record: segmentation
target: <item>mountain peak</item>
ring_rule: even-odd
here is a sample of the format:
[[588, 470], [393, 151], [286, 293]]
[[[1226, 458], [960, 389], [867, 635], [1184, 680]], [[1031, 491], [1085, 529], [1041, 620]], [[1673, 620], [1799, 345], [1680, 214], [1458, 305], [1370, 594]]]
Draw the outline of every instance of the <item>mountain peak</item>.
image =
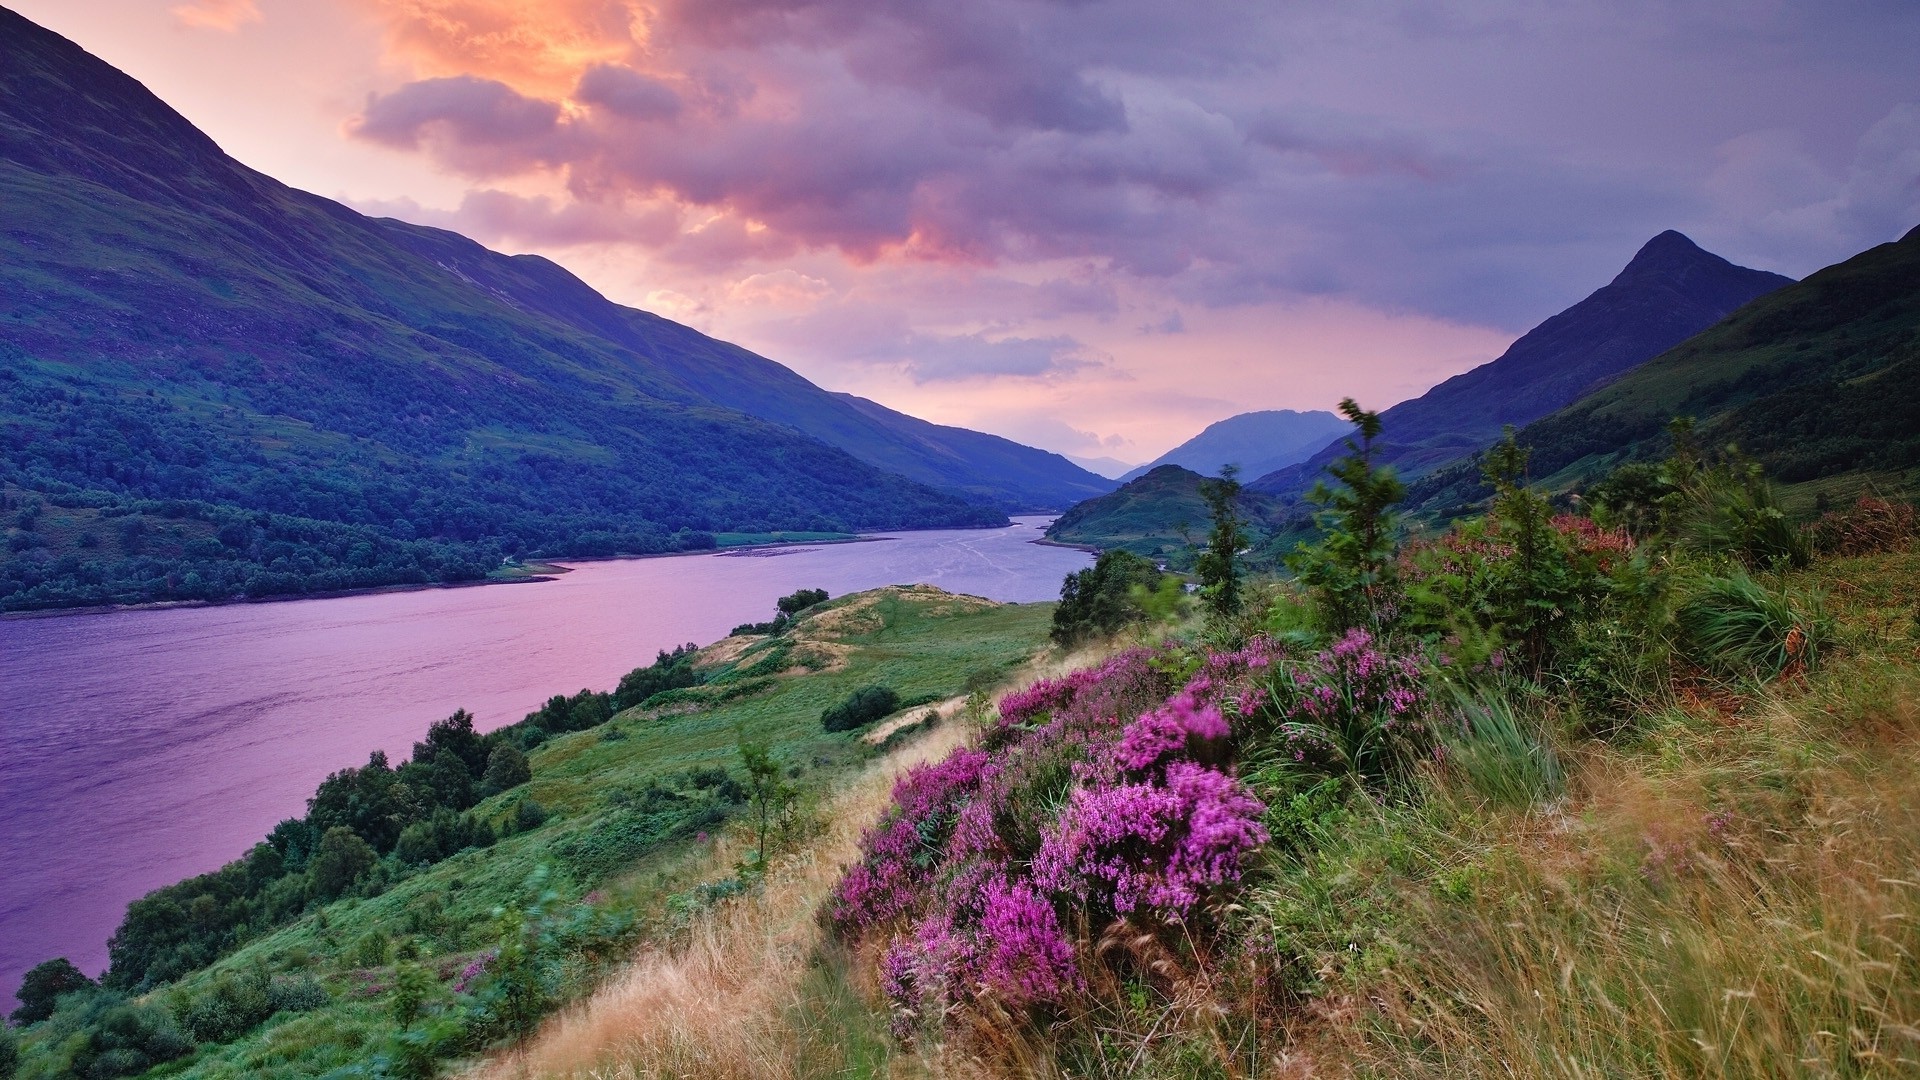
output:
[[1667, 229], [1644, 244], [1613, 281], [1617, 284], [1630, 281], [1647, 275], [1667, 273], [1700, 265], [1731, 265], [1722, 258], [1703, 249], [1683, 233]]

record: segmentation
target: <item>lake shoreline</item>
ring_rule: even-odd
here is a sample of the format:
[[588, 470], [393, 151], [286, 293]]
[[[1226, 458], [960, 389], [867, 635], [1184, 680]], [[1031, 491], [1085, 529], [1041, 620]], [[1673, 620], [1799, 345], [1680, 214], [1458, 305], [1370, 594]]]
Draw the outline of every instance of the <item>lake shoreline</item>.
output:
[[126, 612], [280, 603], [476, 587], [550, 582], [573, 570], [571, 564], [631, 561], [698, 556], [729, 556], [776, 549], [876, 542], [891, 539], [885, 536], [858, 536], [820, 540], [775, 541], [719, 548], [626, 555], [568, 557], [563, 562], [538, 561], [522, 565], [533, 570], [528, 575], [455, 582], [400, 583], [351, 589], [257, 597], [240, 596], [213, 600], [186, 600], [96, 605], [0, 613], [0, 621], [29, 620]]

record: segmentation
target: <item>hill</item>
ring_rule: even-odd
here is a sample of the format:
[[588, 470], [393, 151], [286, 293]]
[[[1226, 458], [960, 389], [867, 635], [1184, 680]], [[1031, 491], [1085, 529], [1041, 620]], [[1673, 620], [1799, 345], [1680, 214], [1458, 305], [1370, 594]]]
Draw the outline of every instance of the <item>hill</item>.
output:
[[1267, 410], [1238, 414], [1210, 425], [1195, 437], [1120, 477], [1123, 482], [1133, 480], [1162, 465], [1175, 464], [1204, 475], [1216, 475], [1224, 464], [1237, 465], [1245, 477], [1256, 478], [1296, 463], [1346, 431], [1348, 424], [1330, 412], [1320, 411]]
[[[856, 777], [886, 785], [901, 766], [927, 753], [915, 744], [927, 725], [882, 740], [822, 730], [821, 711], [865, 686], [887, 685], [924, 716], [928, 705], [1012, 678], [1045, 643], [1051, 604], [1003, 604], [913, 585], [841, 596], [807, 610], [776, 635], [732, 637], [701, 649], [678, 650], [625, 678], [617, 691], [558, 698], [520, 723], [481, 736], [444, 721], [415, 746], [414, 761], [345, 768], [322, 785], [304, 818], [287, 821], [223, 869], [161, 889], [134, 903], [109, 949], [114, 959], [101, 989], [24, 1032], [21, 1077], [136, 1075], [171, 1057], [166, 1076], [311, 1077], [329, 1073], [434, 1076], [433, 1059], [463, 1057], [498, 1037], [520, 1037], [550, 1011], [592, 988], [633, 948], [674, 940], [692, 917], [759, 890], [766, 867], [755, 849], [752, 775], [742, 770], [742, 742], [761, 740], [774, 756], [784, 793], [767, 845], [774, 851], [815, 835], [839, 790]], [[351, 831], [364, 858], [347, 880], [309, 891], [326, 859], [311, 849], [314, 829]], [[428, 986], [411, 1064], [392, 1068], [413, 1020], [368, 996], [396, 994], [410, 977]], [[515, 942], [533, 945], [538, 991], [506, 1006], [490, 987], [513, 994]], [[492, 1002], [476, 1008], [457, 1037], [437, 1026], [452, 988]], [[376, 808], [336, 827], [343, 788]], [[519, 759], [523, 772], [484, 769], [496, 756]], [[922, 741], [945, 750], [964, 724]], [[168, 1011], [172, 1018], [144, 1039], [127, 1039]], [[129, 1007], [123, 994], [163, 988]], [[429, 795], [391, 800], [410, 783]], [[404, 805], [398, 825], [377, 815]], [[453, 782], [422, 783], [422, 775], [451, 775]], [[0, 1027], [0, 1053], [15, 1035]]]
[[[1802, 487], [1802, 502], [1849, 497], [1869, 485], [1894, 493], [1920, 486], [1920, 227], [1895, 242], [1882, 244], [1771, 294], [1607, 386], [1522, 429], [1519, 442], [1531, 448], [1533, 473], [1555, 488], [1576, 487], [1627, 461], [1658, 456], [1667, 448], [1666, 424], [1676, 416], [1693, 416], [1703, 446], [1737, 445], [1777, 480]], [[1456, 511], [1478, 495], [1478, 472], [1464, 463], [1414, 486], [1413, 503], [1426, 510]]]
[[[1568, 404], [1715, 323], [1748, 302], [1791, 283], [1791, 278], [1738, 266], [1705, 251], [1679, 232], [1667, 231], [1651, 239], [1609, 284], [1527, 332], [1497, 359], [1446, 381], [1422, 395], [1381, 412], [1386, 435], [1379, 449], [1382, 463], [1394, 465], [1404, 478], [1417, 477], [1497, 441], [1504, 425], [1522, 426]], [[1345, 450], [1338, 440], [1296, 465], [1251, 480], [1249, 488], [1295, 503]]]
[[545, 258], [497, 254], [453, 233], [367, 217], [247, 169], [129, 77], [10, 11], [0, 13], [0, 495], [10, 531], [0, 562], [0, 608], [254, 595], [482, 577], [506, 556], [643, 553], [703, 546], [711, 533], [986, 525], [1002, 521], [1004, 508], [1057, 507], [1112, 485], [1056, 456], [992, 437], [923, 423], [823, 391], [778, 364], [664, 319], [613, 304]]
[[[1183, 568], [1191, 562], [1193, 546], [1201, 542], [1210, 526], [1210, 513], [1200, 494], [1201, 475], [1177, 465], [1161, 465], [1115, 491], [1076, 505], [1047, 528], [1046, 536], [1055, 542], [1086, 545], [1103, 549], [1120, 548]], [[1276, 514], [1276, 504], [1266, 496], [1243, 491], [1239, 505], [1255, 537], [1264, 537]]]

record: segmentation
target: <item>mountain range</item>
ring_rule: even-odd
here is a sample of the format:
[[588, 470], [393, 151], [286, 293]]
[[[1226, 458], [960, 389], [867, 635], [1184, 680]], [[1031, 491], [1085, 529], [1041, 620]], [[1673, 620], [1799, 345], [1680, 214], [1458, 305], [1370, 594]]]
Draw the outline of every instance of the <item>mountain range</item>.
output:
[[641, 553], [701, 546], [716, 532], [993, 525], [1009, 511], [1060, 508], [1115, 486], [1059, 456], [989, 435], [931, 424], [850, 395], [829, 393], [775, 362], [660, 317], [613, 303], [544, 257], [501, 255], [454, 233], [364, 215], [246, 168], [130, 77], [13, 12], [0, 12], [0, 510], [14, 511], [0, 563], [0, 607], [265, 593], [473, 577], [506, 556]]
[[[1680, 232], [1666, 230], [1646, 243], [1610, 283], [1524, 334], [1498, 358], [1437, 385], [1419, 397], [1395, 405], [1380, 413], [1385, 433], [1377, 447], [1378, 461], [1395, 466], [1403, 478], [1415, 478], [1497, 441], [1505, 425], [1523, 426], [1564, 406], [1714, 324], [1752, 300], [1792, 283], [1792, 278], [1735, 265], [1700, 248]], [[1296, 502], [1345, 451], [1343, 438], [1334, 440], [1295, 465], [1253, 479], [1249, 488]]]
[[[1920, 278], [1920, 227], [1895, 242], [1882, 244], [1750, 303], [1728, 318], [1574, 403], [1524, 427], [1517, 438], [1531, 449], [1532, 474], [1552, 489], [1575, 489], [1627, 461], [1657, 457], [1668, 447], [1667, 423], [1676, 416], [1692, 417], [1703, 447], [1735, 446], [1785, 485], [1796, 504], [1849, 498], [1867, 488], [1890, 494], [1920, 489]], [[1479, 477], [1471, 462], [1461, 462], [1412, 486], [1413, 508], [1455, 513], [1478, 496]]]
[[[1524, 425], [1593, 392], [1757, 298], [1793, 284], [1790, 278], [1737, 266], [1705, 251], [1679, 232], [1667, 231], [1649, 240], [1609, 284], [1526, 333], [1497, 359], [1444, 382], [1422, 396], [1391, 407], [1380, 414], [1386, 432], [1376, 446], [1377, 460], [1414, 479], [1434, 473], [1437, 479], [1423, 486], [1443, 501], [1477, 499], [1478, 472], [1465, 461], [1498, 438], [1506, 425]], [[1070, 510], [1057, 521], [1047, 534], [1058, 541], [1127, 549], [1179, 561], [1186, 531], [1198, 531], [1198, 472], [1218, 471], [1216, 465], [1189, 472], [1164, 468]], [[1302, 498], [1325, 474], [1326, 466], [1347, 452], [1348, 425], [1327, 414], [1303, 414], [1308, 417], [1326, 416], [1339, 435], [1313, 452], [1286, 446], [1295, 461], [1247, 482], [1243, 510], [1256, 534], [1296, 533], [1306, 525]], [[1233, 425], [1238, 416], [1214, 427]]]
[[1163, 465], [1173, 464], [1203, 475], [1217, 475], [1225, 464], [1235, 465], [1246, 478], [1259, 477], [1298, 462], [1347, 430], [1346, 421], [1327, 411], [1265, 410], [1238, 414], [1209, 425], [1202, 432], [1150, 462], [1121, 475], [1122, 482], [1132, 481]]

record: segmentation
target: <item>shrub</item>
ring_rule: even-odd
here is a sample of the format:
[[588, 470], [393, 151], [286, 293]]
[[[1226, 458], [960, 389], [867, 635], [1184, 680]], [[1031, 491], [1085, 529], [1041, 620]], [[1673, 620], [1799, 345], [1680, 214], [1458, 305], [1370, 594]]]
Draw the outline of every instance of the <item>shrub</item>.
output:
[[1891, 502], [1868, 495], [1862, 497], [1849, 509], [1825, 513], [1812, 526], [1813, 545], [1822, 553], [1845, 556], [1855, 556], [1903, 549], [1920, 533], [1914, 506], [1908, 503]]
[[489, 794], [496, 794], [529, 782], [532, 777], [530, 765], [524, 751], [509, 743], [503, 743], [494, 748], [488, 758], [482, 782], [484, 790]]
[[889, 715], [901, 706], [898, 693], [883, 685], [872, 685], [853, 692], [842, 702], [823, 711], [821, 719], [824, 729], [829, 732], [842, 732], [857, 729]]
[[1414, 655], [1391, 655], [1367, 630], [1355, 628], [1318, 654], [1299, 662], [1273, 666], [1259, 702], [1256, 723], [1264, 731], [1261, 758], [1264, 770], [1280, 778], [1290, 774], [1300, 778], [1343, 777], [1378, 792], [1396, 788], [1409, 779], [1413, 767], [1429, 756], [1433, 740], [1426, 721], [1427, 702], [1419, 659]]
[[12, 1023], [21, 1026], [44, 1020], [51, 1016], [60, 997], [67, 994], [94, 988], [96, 984], [81, 972], [67, 958], [61, 957], [42, 962], [26, 972], [16, 995], [20, 1003], [10, 1016]]
[[1120, 548], [1100, 553], [1092, 567], [1066, 575], [1052, 619], [1050, 638], [1054, 643], [1067, 648], [1086, 640], [1111, 635], [1146, 616], [1139, 595], [1157, 591], [1162, 574], [1152, 561]]
[[1815, 597], [1804, 612], [1786, 594], [1768, 589], [1738, 569], [1729, 575], [1709, 578], [1697, 585], [1675, 612], [1676, 626], [1692, 657], [1710, 671], [1724, 676], [1769, 679], [1812, 667], [1830, 634], [1822, 607]]
[[525, 832], [543, 825], [549, 816], [542, 804], [529, 796], [520, 800], [515, 807], [513, 822], [515, 832]]

